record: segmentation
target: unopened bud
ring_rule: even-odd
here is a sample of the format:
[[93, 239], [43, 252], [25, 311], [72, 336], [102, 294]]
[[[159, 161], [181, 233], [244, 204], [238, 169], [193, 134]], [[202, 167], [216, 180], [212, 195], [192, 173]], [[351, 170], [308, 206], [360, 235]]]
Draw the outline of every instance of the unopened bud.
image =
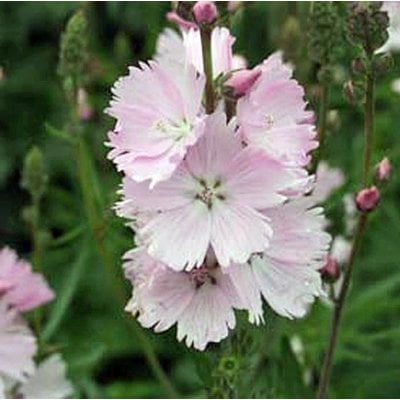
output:
[[77, 101], [78, 105], [78, 115], [80, 120], [83, 121], [88, 121], [92, 118], [93, 114], [93, 110], [88, 101], [87, 97], [87, 93], [85, 89], [79, 87], [78, 92], [78, 97]]
[[328, 256], [327, 255], [326, 263], [324, 267], [320, 270], [323, 280], [330, 283], [334, 283], [335, 282], [339, 279], [340, 275], [340, 268], [337, 263], [332, 257]]
[[84, 76], [88, 62], [88, 50], [87, 27], [87, 22], [83, 12], [79, 11], [74, 14], [68, 22], [65, 31], [61, 36], [59, 62], [59, 68], [58, 68], [60, 75], [64, 78], [72, 77], [75, 80], [80, 79]]
[[24, 163], [22, 174], [21, 183], [21, 187], [28, 191], [32, 197], [35, 201], [39, 201], [45, 192], [47, 187], [48, 180], [48, 176], [45, 167], [42, 153], [39, 148], [33, 147], [27, 154], [25, 158]]
[[218, 11], [216, 5], [211, 1], [197, 1], [193, 7], [193, 13], [195, 21], [199, 24], [211, 24], [217, 19], [218, 15]]
[[380, 181], [388, 181], [390, 177], [392, 167], [390, 162], [388, 158], [386, 157], [380, 161], [377, 165], [375, 171], [377, 180]]
[[380, 194], [379, 189], [375, 186], [371, 186], [373, 187], [363, 189], [357, 193], [356, 198], [356, 204], [359, 211], [364, 212], [369, 212], [375, 209], [379, 203], [380, 199]]
[[196, 29], [198, 28], [196, 24], [183, 18], [179, 15], [178, 16], [177, 12], [171, 11], [173, 12], [169, 12], [165, 15], [168, 21], [175, 24], [179, 27], [184, 30], [188, 30], [193, 28]]
[[261, 70], [256, 68], [251, 70], [243, 70], [235, 72], [225, 83], [225, 85], [231, 87], [235, 96], [239, 97], [244, 95], [248, 92], [258, 79], [261, 74]]
[[351, 104], [358, 104], [362, 103], [365, 97], [365, 86], [363, 82], [364, 81], [359, 80], [355, 81], [349, 80], [344, 83], [343, 88], [343, 94], [346, 100]]

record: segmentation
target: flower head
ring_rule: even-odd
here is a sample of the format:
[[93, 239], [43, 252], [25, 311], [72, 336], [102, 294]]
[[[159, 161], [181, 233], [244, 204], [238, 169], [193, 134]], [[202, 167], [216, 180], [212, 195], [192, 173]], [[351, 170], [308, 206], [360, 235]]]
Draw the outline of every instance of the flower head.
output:
[[183, 71], [177, 71], [173, 68], [164, 67], [154, 62], [147, 64], [141, 63], [139, 68], [133, 67], [129, 68], [129, 75], [118, 80], [113, 89], [114, 97], [107, 112], [117, 120], [116, 130], [109, 134], [109, 146], [114, 149], [108, 155], [126, 175], [138, 182], [150, 180], [151, 186], [170, 177], [185, 155], [187, 148], [195, 143], [202, 134], [204, 126], [203, 118], [198, 116], [201, 110], [201, 98], [204, 85], [204, 79], [197, 75], [193, 67], [189, 66]]
[[224, 339], [235, 325], [235, 310], [247, 310], [250, 323], [258, 324], [263, 321], [262, 297], [279, 314], [290, 318], [304, 316], [314, 298], [323, 294], [320, 275], [318, 271], [324, 264], [330, 239], [329, 235], [323, 232], [324, 219], [320, 209], [309, 209], [308, 203], [302, 200], [294, 200], [281, 206], [264, 211], [270, 220], [274, 234], [268, 249], [253, 256], [247, 263], [233, 264], [228, 268], [221, 268], [212, 250], [208, 251], [201, 265], [189, 271], [175, 271], [165, 264], [149, 256], [143, 247], [129, 252], [125, 256], [125, 274], [133, 286], [133, 296], [125, 309], [137, 316], [139, 321], [144, 327], [153, 328], [157, 332], [165, 331], [176, 324], [178, 341], [186, 338], [186, 344], [200, 350], [204, 350], [207, 344]]
[[140, 231], [147, 241], [147, 249], [150, 255], [177, 270], [185, 269], [189, 270], [202, 264], [208, 248], [212, 247], [219, 264], [224, 268], [233, 263], [245, 263], [252, 253], [263, 251], [268, 246], [272, 233], [268, 218], [259, 211], [284, 203], [286, 199], [285, 191], [289, 188], [303, 187], [310, 181], [304, 170], [286, 168], [269, 157], [262, 150], [252, 147], [243, 147], [240, 139], [226, 123], [225, 114], [217, 113], [207, 118], [205, 133], [197, 143], [189, 149], [184, 160], [169, 180], [161, 183], [152, 190], [127, 178], [125, 179], [123, 188], [124, 200], [119, 208], [120, 214], [133, 219], [132, 210], [154, 214]]
[[303, 99], [304, 90], [295, 80], [291, 79], [292, 70], [283, 63], [279, 54], [273, 54], [259, 67], [262, 72], [257, 81], [244, 97], [240, 98], [237, 105], [237, 121], [245, 141], [262, 149], [271, 156], [283, 162], [296, 165], [305, 166], [310, 160], [308, 153], [319, 145], [315, 139], [316, 132], [313, 125], [306, 123], [310, 113], [305, 110], [306, 104]]
[[31, 267], [27, 262], [18, 259], [17, 254], [9, 248], [5, 247], [0, 252], [0, 300], [19, 311], [28, 311], [50, 301], [54, 298], [54, 294], [40, 274], [32, 272]]

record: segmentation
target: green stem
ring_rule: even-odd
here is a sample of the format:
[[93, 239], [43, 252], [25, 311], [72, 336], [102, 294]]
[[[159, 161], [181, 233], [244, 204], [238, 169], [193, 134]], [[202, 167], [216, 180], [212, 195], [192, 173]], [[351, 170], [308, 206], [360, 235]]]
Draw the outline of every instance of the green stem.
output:
[[311, 173], [315, 173], [322, 158], [325, 143], [326, 133], [327, 119], [327, 115], [329, 107], [329, 86], [326, 82], [322, 86], [321, 98], [319, 107], [319, 111], [318, 130], [317, 128], [318, 136], [319, 146], [315, 153], [311, 170]]
[[[42, 251], [41, 247], [42, 245], [40, 235], [40, 230], [39, 226], [40, 222], [40, 199], [36, 196], [32, 196], [32, 212], [31, 231], [32, 253], [32, 261], [33, 269], [37, 272], [41, 272], [42, 268], [41, 265]], [[34, 330], [39, 338], [42, 322], [42, 308], [36, 308], [33, 313], [33, 322]], [[39, 346], [42, 344], [39, 340]]]
[[373, 146], [373, 140], [374, 118], [375, 107], [374, 94], [374, 76], [370, 72], [367, 77], [366, 97], [365, 108], [364, 106], [365, 113], [364, 136], [365, 143], [364, 150], [363, 180], [362, 178], [363, 187], [367, 187], [369, 182], [370, 174], [371, 162], [371, 158]]
[[213, 81], [212, 55], [211, 44], [211, 36], [212, 30], [210, 25], [205, 25], [200, 28], [203, 62], [204, 72], [206, 77], [205, 94], [205, 108], [207, 114], [211, 114], [214, 110], [215, 105]]
[[326, 398], [326, 394], [330, 379], [332, 369], [334, 352], [336, 347], [337, 339], [341, 322], [343, 309], [351, 279], [354, 261], [364, 233], [366, 224], [367, 214], [362, 214], [359, 219], [351, 251], [349, 262], [345, 272], [343, 283], [338, 297], [334, 303], [334, 311], [332, 317], [327, 349], [324, 358], [323, 365], [321, 371], [320, 380], [317, 394], [317, 398]]
[[[114, 265], [107, 249], [107, 244], [105, 241], [105, 230], [106, 224], [96, 204], [96, 200], [91, 189], [92, 187], [90, 179], [91, 173], [90, 162], [84, 140], [80, 134], [77, 144], [77, 161], [79, 180], [86, 212], [89, 224], [98, 254], [106, 271], [109, 280], [117, 297], [121, 309], [126, 303], [126, 295], [123, 282], [118, 277], [115, 271]], [[173, 398], [179, 397], [177, 393], [162, 367], [150, 342], [142, 330], [132, 318], [125, 314], [124, 316], [139, 342], [149, 366], [156, 377], [164, 389], [168, 397]]]
[[[344, 305], [350, 284], [354, 262], [365, 231], [367, 219], [367, 214], [361, 214], [359, 218], [355, 233], [348, 265], [345, 271], [343, 283], [338, 297], [335, 301], [334, 313], [333, 313], [327, 348], [324, 358], [317, 395], [318, 398], [325, 398], [327, 391], [330, 379], [336, 345], [341, 322]], [[364, 108], [364, 139], [363, 170], [362, 183], [363, 187], [367, 186], [369, 181], [371, 165], [371, 157], [373, 146], [374, 116], [374, 106], [375, 102], [374, 95], [374, 76], [370, 73], [367, 77], [366, 100]]]

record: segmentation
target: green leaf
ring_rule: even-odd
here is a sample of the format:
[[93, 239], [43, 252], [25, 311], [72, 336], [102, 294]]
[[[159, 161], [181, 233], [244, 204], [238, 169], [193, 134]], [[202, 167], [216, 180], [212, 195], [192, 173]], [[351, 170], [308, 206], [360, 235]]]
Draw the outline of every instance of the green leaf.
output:
[[56, 302], [53, 307], [48, 321], [42, 333], [41, 338], [44, 342], [49, 341], [56, 332], [65, 315], [68, 308], [72, 300], [79, 283], [80, 279], [82, 276], [90, 254], [90, 246], [86, 237], [82, 242], [81, 249], [77, 258], [69, 273], [68, 277], [65, 279], [63, 287], [60, 293], [58, 293]]

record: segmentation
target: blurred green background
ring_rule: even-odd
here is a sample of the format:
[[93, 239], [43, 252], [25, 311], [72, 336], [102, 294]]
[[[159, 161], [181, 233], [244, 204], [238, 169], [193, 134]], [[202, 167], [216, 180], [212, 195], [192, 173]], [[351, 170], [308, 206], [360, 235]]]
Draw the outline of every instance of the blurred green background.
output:
[[[132, 233], [113, 214], [111, 207], [117, 198], [116, 192], [120, 178], [106, 157], [105, 135], [114, 122], [102, 112], [110, 99], [110, 88], [117, 77], [126, 73], [127, 66], [152, 56], [158, 34], [168, 25], [164, 16], [170, 9], [170, 2], [134, 3], [115, 2], [89, 3], [68, 2], [0, 3], [0, 63], [3, 73], [0, 88], [0, 245], [9, 245], [29, 259], [31, 250], [30, 232], [21, 212], [29, 203], [29, 196], [19, 185], [24, 157], [33, 144], [43, 151], [49, 178], [49, 187], [42, 204], [41, 227], [46, 246], [43, 261], [45, 274], [60, 298], [45, 309], [46, 320], [56, 320], [55, 328], [49, 327], [47, 345], [61, 350], [69, 366], [69, 374], [76, 388], [76, 397], [164, 397], [165, 393], [146, 363], [141, 346], [129, 324], [123, 318], [123, 310], [111, 301], [115, 296], [88, 230], [75, 161], [75, 150], [63, 139], [50, 134], [48, 126], [63, 130], [69, 115], [57, 68], [60, 36], [70, 16], [82, 7], [89, 21], [90, 69], [85, 87], [94, 115], [84, 125], [84, 136], [90, 150], [92, 172], [97, 171], [98, 181], [93, 187], [101, 200], [101, 212], [107, 225], [107, 245], [112, 257], [112, 274], [122, 277], [120, 256], [132, 246]], [[391, 398], [400, 396], [400, 178], [396, 171], [400, 161], [400, 94], [391, 90], [392, 81], [400, 75], [399, 56], [397, 66], [378, 81], [377, 91], [374, 163], [387, 155], [394, 165], [392, 178], [383, 191], [381, 206], [371, 216], [367, 234], [355, 267], [354, 281], [347, 304], [332, 380], [331, 397], [378, 397]], [[304, 321], [285, 321], [267, 310], [266, 325], [258, 328], [245, 324], [248, 345], [240, 356], [239, 393], [240, 397], [312, 397], [326, 340], [330, 310], [318, 302]], [[319, 89], [316, 78], [316, 67], [306, 56], [309, 3], [253, 2], [237, 13], [231, 26], [236, 37], [235, 52], [243, 54], [252, 66], [282, 47], [287, 58], [297, 66], [295, 74], [306, 89], [311, 108], [317, 109]], [[326, 157], [331, 165], [341, 167], [346, 177], [346, 184], [328, 201], [327, 212], [332, 221], [330, 229], [335, 234], [343, 232], [344, 221], [342, 195], [360, 188], [363, 113], [360, 107], [347, 105], [342, 95], [342, 84], [349, 77], [350, 53], [345, 50], [335, 70], [331, 99]], [[214, 344], [205, 357], [176, 342], [174, 329], [160, 335], [146, 332], [164, 368], [182, 397], [204, 397], [208, 378], [203, 368], [211, 363], [211, 371], [227, 348]], [[296, 358], [288, 343], [294, 335], [300, 336], [305, 348], [302, 360]]]

